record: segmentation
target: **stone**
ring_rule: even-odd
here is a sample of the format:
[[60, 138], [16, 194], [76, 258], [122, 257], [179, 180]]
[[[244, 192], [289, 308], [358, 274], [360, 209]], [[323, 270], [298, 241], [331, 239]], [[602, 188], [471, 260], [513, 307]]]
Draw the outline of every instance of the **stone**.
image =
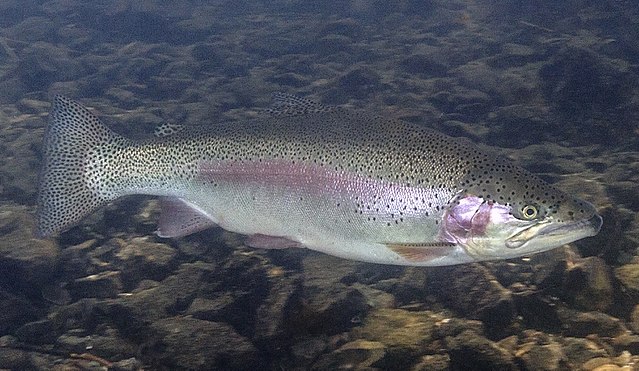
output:
[[174, 270], [176, 263], [175, 259], [177, 255], [177, 250], [166, 244], [154, 242], [148, 237], [136, 237], [129, 239], [115, 239], [110, 242], [116, 245], [118, 249], [114, 256], [120, 261], [121, 272], [121, 276], [123, 283], [126, 288], [133, 288], [142, 279], [162, 280], [166, 277], [168, 273]]
[[639, 304], [638, 304], [636, 305], [635, 305], [630, 316], [630, 322], [629, 324], [631, 328], [634, 332], [639, 333]]
[[72, 296], [77, 299], [82, 298], [115, 298], [122, 292], [123, 286], [120, 277], [121, 275], [119, 271], [106, 271], [76, 279], [68, 285], [68, 289]]
[[603, 357], [597, 357], [591, 359], [587, 361], [581, 365], [581, 369], [585, 371], [592, 371], [606, 365], [614, 365], [613, 361], [609, 358]]
[[584, 363], [590, 359], [598, 357], [608, 357], [609, 353], [597, 342], [590, 339], [571, 337], [565, 337], [559, 340], [562, 344], [564, 353], [569, 362], [574, 365], [579, 365]]
[[555, 332], [561, 331], [561, 327], [562, 323], [558, 313], [557, 303], [543, 291], [532, 289], [525, 289], [521, 291], [514, 292], [513, 296], [517, 311], [522, 318], [523, 323], [528, 327], [539, 329], [546, 331]]
[[630, 353], [635, 354], [639, 353], [639, 335], [633, 334], [627, 332], [619, 335], [613, 338], [611, 343], [615, 350], [619, 352], [625, 351]]
[[615, 268], [614, 273], [615, 276], [625, 288], [635, 295], [639, 295], [639, 262], [628, 264]]
[[526, 45], [511, 43], [504, 43], [502, 46], [502, 52], [493, 57], [489, 58], [488, 65], [494, 68], [506, 68], [519, 67], [529, 63], [537, 62], [546, 57], [534, 48]]
[[515, 353], [515, 359], [518, 363], [523, 365], [524, 369], [533, 370], [555, 370], [564, 368], [567, 364], [561, 345], [555, 341], [551, 341], [544, 344], [539, 344], [536, 342], [523, 343]]
[[[623, 64], [616, 63], [586, 48], [567, 47], [561, 50], [547, 63], [539, 71], [539, 77], [541, 84], [541, 89], [547, 101], [562, 113], [569, 115], [578, 115], [594, 111], [603, 111], [615, 108], [632, 98], [632, 83], [634, 77]], [[583, 125], [580, 130], [584, 130]]]
[[2, 237], [0, 241], [0, 269], [6, 277], [12, 277], [12, 285], [19, 287], [26, 292], [34, 292], [42, 285], [50, 282], [55, 273], [60, 253], [59, 247], [51, 240], [43, 240], [34, 238], [35, 232], [35, 222], [26, 207], [5, 205], [0, 208], [0, 233]]
[[112, 316], [122, 320], [122, 326], [134, 328], [145, 322], [153, 322], [168, 317], [173, 313], [184, 311], [190, 306], [198, 291], [207, 281], [216, 269], [212, 264], [198, 262], [196, 263], [183, 263], [172, 275], [167, 277], [158, 284], [149, 284], [149, 280], [140, 282], [141, 288], [130, 295], [124, 296], [105, 304], [104, 310]]
[[[295, 332], [331, 335], [347, 331], [358, 324], [358, 319], [362, 317], [369, 309], [366, 296], [356, 288], [343, 283], [344, 280], [349, 280], [356, 271], [360, 263], [337, 258], [326, 255], [313, 254], [306, 257], [303, 262], [303, 272], [300, 290], [300, 304], [296, 310], [292, 311], [289, 325]], [[331, 269], [325, 269], [330, 265]]]
[[444, 344], [448, 351], [449, 356], [452, 369], [467, 369], [471, 366], [476, 369], [481, 369], [518, 370], [512, 355], [506, 350], [491, 341], [471, 330], [466, 330], [456, 336], [444, 338]]
[[49, 318], [27, 323], [18, 328], [15, 332], [15, 336], [23, 343], [34, 344], [53, 343], [56, 337], [56, 334], [53, 322]]
[[291, 325], [292, 312], [297, 308], [301, 308], [302, 279], [300, 275], [296, 273], [286, 273], [279, 267], [276, 266], [269, 270], [269, 278], [268, 293], [256, 310], [253, 341], [257, 344], [264, 348], [273, 349], [275, 345], [289, 344], [292, 338], [290, 334], [294, 333], [298, 330]]
[[112, 361], [116, 361], [130, 358], [136, 355], [138, 349], [137, 345], [122, 337], [117, 330], [110, 328], [103, 328], [100, 334], [91, 334], [77, 333], [77, 331], [71, 331], [58, 337], [55, 343], [57, 349], [63, 350], [67, 352], [80, 354], [85, 353], [89, 353]]
[[358, 338], [362, 338], [383, 343], [390, 349], [397, 348], [402, 350], [407, 353], [416, 353], [426, 345], [433, 339], [433, 334], [437, 323], [444, 320], [445, 318], [433, 312], [413, 312], [401, 309], [383, 308], [370, 312], [365, 319], [362, 326], [353, 329], [353, 335]]
[[331, 353], [323, 356], [315, 363], [311, 367], [312, 370], [345, 369], [365, 369], [374, 366], [378, 361], [384, 357], [385, 353], [385, 348], [384, 344], [377, 342], [360, 339], [345, 344], [338, 349]]
[[450, 358], [447, 354], [436, 354], [432, 355], [426, 355], [421, 357], [420, 361], [411, 368], [411, 371], [446, 371], [451, 369]]
[[604, 337], [615, 337], [627, 331], [621, 320], [601, 312], [578, 312], [566, 309], [560, 313], [564, 329], [565, 336], [585, 337], [592, 334]]
[[65, 47], [41, 41], [36, 41], [23, 50], [20, 56], [20, 60], [17, 68], [16, 73], [27, 87], [33, 89], [45, 89], [51, 84], [56, 81], [76, 80], [86, 74], [85, 66], [79, 62], [76, 58], [71, 58], [69, 50]]
[[39, 314], [36, 308], [30, 301], [25, 298], [0, 288], [0, 334], [5, 334], [10, 333], [24, 324], [36, 320]]
[[602, 259], [598, 257], [589, 257], [579, 260], [570, 265], [566, 273], [564, 284], [564, 296], [573, 304], [575, 309], [586, 311], [599, 311], [604, 312], [608, 310], [613, 302], [614, 291], [612, 281], [612, 274], [610, 269]]
[[511, 292], [502, 286], [490, 271], [482, 265], [476, 264], [467, 264], [456, 266], [439, 268], [431, 273], [431, 283], [435, 288], [436, 295], [440, 298], [444, 305], [465, 314], [468, 318], [481, 320], [485, 325], [488, 338], [501, 338], [507, 335], [510, 327], [515, 317], [515, 306]]
[[385, 348], [384, 356], [375, 364], [382, 369], [409, 369], [415, 362], [415, 358], [430, 352], [440, 351], [441, 343], [437, 338], [442, 335], [438, 333], [440, 326], [444, 326], [451, 320], [440, 314], [428, 311], [413, 312], [401, 309], [383, 308], [371, 311], [360, 326], [353, 329], [350, 334], [355, 337], [383, 344]]
[[115, 371], [138, 371], [143, 370], [143, 364], [138, 359], [134, 358], [130, 358], [122, 360], [116, 362], [112, 362], [112, 363], [109, 369]]
[[201, 320], [186, 316], [188, 317], [173, 317], [162, 319], [151, 324], [151, 328], [156, 332], [155, 338], [149, 340], [143, 351], [142, 360], [153, 368], [208, 369], [242, 370], [259, 368], [263, 364], [257, 349], [245, 338], [241, 336], [228, 324]]
[[29, 352], [22, 350], [10, 348], [4, 348], [0, 347], [0, 369], [13, 370], [25, 370], [32, 369], [33, 366], [30, 360], [30, 356]]
[[406, 72], [426, 77], [442, 76], [446, 74], [448, 67], [435, 60], [430, 56], [423, 54], [413, 54], [403, 59], [400, 63], [400, 67]]
[[376, 90], [379, 90], [381, 82], [381, 77], [378, 73], [371, 69], [366, 67], [356, 67], [338, 79], [338, 86], [344, 93], [359, 99], [367, 97], [371, 93]]
[[303, 366], [305, 367], [317, 359], [320, 355], [326, 351], [327, 347], [327, 340], [322, 337], [313, 337], [315, 338], [310, 338], [299, 341], [292, 345], [290, 349], [293, 361], [295, 365]]

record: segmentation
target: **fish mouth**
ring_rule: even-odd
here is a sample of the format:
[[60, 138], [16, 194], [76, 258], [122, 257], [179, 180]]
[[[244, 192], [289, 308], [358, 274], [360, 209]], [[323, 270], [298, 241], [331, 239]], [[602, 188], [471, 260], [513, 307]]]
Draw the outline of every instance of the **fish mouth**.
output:
[[550, 220], [542, 221], [536, 223], [508, 238], [505, 243], [506, 247], [514, 249], [520, 247], [529, 241], [534, 238], [548, 240], [554, 240], [562, 244], [571, 242], [581, 238], [593, 236], [599, 232], [603, 223], [602, 217], [595, 213], [591, 218], [574, 222], [566, 223], [554, 223]]

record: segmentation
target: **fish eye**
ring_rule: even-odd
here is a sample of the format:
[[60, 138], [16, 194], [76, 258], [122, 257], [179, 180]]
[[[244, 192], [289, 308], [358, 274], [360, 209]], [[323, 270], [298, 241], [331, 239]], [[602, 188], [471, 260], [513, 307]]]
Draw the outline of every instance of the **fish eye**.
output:
[[529, 220], [535, 219], [538, 215], [538, 208], [533, 205], [526, 205], [521, 209], [523, 218]]

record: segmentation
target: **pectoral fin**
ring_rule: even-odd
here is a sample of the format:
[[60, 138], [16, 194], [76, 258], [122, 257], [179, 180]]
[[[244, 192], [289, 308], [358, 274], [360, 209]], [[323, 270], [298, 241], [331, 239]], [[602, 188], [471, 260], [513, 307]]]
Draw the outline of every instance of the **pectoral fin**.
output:
[[455, 244], [444, 242], [433, 242], [435, 243], [413, 244], [386, 244], [387, 247], [410, 262], [426, 262], [435, 259], [447, 256], [454, 252], [455, 248]]

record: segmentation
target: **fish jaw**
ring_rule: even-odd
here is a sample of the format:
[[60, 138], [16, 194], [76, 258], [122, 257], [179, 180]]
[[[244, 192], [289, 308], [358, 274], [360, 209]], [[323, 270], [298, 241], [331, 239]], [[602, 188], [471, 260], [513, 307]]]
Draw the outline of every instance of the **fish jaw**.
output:
[[444, 214], [439, 238], [443, 241], [454, 243], [462, 247], [468, 255], [472, 257], [474, 261], [480, 261], [515, 258], [527, 256], [556, 248], [583, 238], [596, 235], [602, 224], [602, 218], [593, 210], [589, 218], [567, 221], [554, 220], [551, 215], [540, 220], [522, 220], [513, 216], [511, 207], [494, 202], [490, 202], [475, 196], [460, 197]]

